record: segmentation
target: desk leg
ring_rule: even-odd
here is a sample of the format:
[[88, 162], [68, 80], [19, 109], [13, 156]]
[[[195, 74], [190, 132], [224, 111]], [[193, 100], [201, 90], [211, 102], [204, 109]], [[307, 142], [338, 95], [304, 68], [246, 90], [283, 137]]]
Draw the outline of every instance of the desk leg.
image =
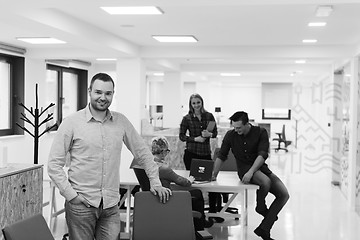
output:
[[131, 195], [132, 188], [131, 186], [127, 186], [127, 193], [126, 191], [127, 199], [126, 216], [126, 221], [125, 232], [128, 233], [130, 232], [130, 216]]
[[244, 194], [244, 226], [248, 226], [248, 191], [249, 190], [245, 189]]
[[245, 188], [241, 194], [242, 195], [241, 202], [241, 239], [244, 240], [245, 240], [247, 235], [248, 217], [248, 190], [246, 189]]

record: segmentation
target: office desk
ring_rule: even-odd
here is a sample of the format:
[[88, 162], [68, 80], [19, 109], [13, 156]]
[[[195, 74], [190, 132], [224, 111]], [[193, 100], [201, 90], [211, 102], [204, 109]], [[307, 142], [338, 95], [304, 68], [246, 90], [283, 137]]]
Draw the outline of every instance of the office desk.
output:
[[[248, 190], [254, 190], [258, 189], [258, 185], [247, 184], [243, 184], [239, 179], [237, 172], [233, 171], [220, 171], [217, 178], [217, 181], [213, 181], [208, 183], [194, 184], [193, 183], [192, 188], [197, 188], [203, 191], [212, 192], [220, 192], [233, 193], [232, 197], [228, 201], [223, 207], [220, 212], [214, 213], [207, 213], [206, 216], [213, 216], [229, 218], [239, 217], [241, 220], [241, 226], [243, 231], [245, 226], [247, 226], [248, 219], [247, 216], [248, 194]], [[120, 175], [120, 186], [127, 189], [126, 193], [120, 201], [120, 206], [127, 199], [126, 218], [126, 223], [125, 232], [129, 234], [130, 224], [130, 213], [131, 195], [131, 191], [135, 186], [139, 184], [135, 175], [135, 174], [131, 168], [129, 171], [122, 171]], [[241, 207], [240, 214], [235, 214], [229, 213], [225, 211], [236, 197], [240, 194]], [[189, 176], [189, 171], [185, 170], [173, 170], [178, 174], [184, 177]]]

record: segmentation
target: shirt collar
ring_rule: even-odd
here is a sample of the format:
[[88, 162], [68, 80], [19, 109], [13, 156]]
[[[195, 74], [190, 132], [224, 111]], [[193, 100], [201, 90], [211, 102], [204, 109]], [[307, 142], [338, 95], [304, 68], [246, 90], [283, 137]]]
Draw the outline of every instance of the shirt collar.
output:
[[[90, 102], [85, 109], [85, 117], [87, 122], [88, 122], [92, 119], [94, 119], [92, 114], [90, 110]], [[104, 120], [104, 122], [108, 120], [112, 120], [113, 118], [111, 111], [108, 109], [107, 108], [106, 116]]]

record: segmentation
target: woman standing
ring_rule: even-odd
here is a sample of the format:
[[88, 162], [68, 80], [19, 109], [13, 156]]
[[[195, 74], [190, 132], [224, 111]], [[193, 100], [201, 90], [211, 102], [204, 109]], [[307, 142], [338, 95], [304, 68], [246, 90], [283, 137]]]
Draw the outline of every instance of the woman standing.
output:
[[[189, 101], [189, 110], [188, 114], [184, 116], [180, 125], [179, 137], [181, 141], [186, 142], [186, 146], [183, 158], [186, 170], [190, 170], [191, 162], [193, 158], [200, 159], [207, 159], [212, 161], [210, 143], [210, 138], [217, 138], [217, 128], [215, 119], [212, 113], [206, 111], [204, 107], [204, 102], [202, 97], [198, 94], [191, 94]], [[221, 205], [221, 197], [219, 193], [209, 192], [209, 212], [213, 213], [217, 211], [217, 205]], [[211, 218], [211, 219], [217, 222], [222, 222], [225, 220], [219, 217]], [[209, 123], [214, 125], [212, 127], [209, 126]]]
[[199, 94], [191, 94], [189, 101], [189, 110], [188, 114], [184, 116], [180, 125], [179, 137], [181, 141], [186, 142], [186, 146], [183, 159], [186, 169], [190, 171], [191, 161], [194, 158], [203, 159], [207, 159], [211, 160], [210, 138], [217, 138], [217, 128], [215, 124], [211, 132], [207, 128], [210, 122], [215, 122], [215, 119], [212, 113], [205, 111], [203, 99]]

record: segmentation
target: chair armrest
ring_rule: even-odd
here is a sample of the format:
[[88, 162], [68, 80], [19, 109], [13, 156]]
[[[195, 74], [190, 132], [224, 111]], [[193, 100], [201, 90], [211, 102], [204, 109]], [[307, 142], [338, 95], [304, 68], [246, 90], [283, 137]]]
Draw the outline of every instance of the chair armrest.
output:
[[196, 211], [193, 210], [192, 212], [193, 218], [195, 218], [199, 219], [203, 216], [202, 215], [200, 212]]

